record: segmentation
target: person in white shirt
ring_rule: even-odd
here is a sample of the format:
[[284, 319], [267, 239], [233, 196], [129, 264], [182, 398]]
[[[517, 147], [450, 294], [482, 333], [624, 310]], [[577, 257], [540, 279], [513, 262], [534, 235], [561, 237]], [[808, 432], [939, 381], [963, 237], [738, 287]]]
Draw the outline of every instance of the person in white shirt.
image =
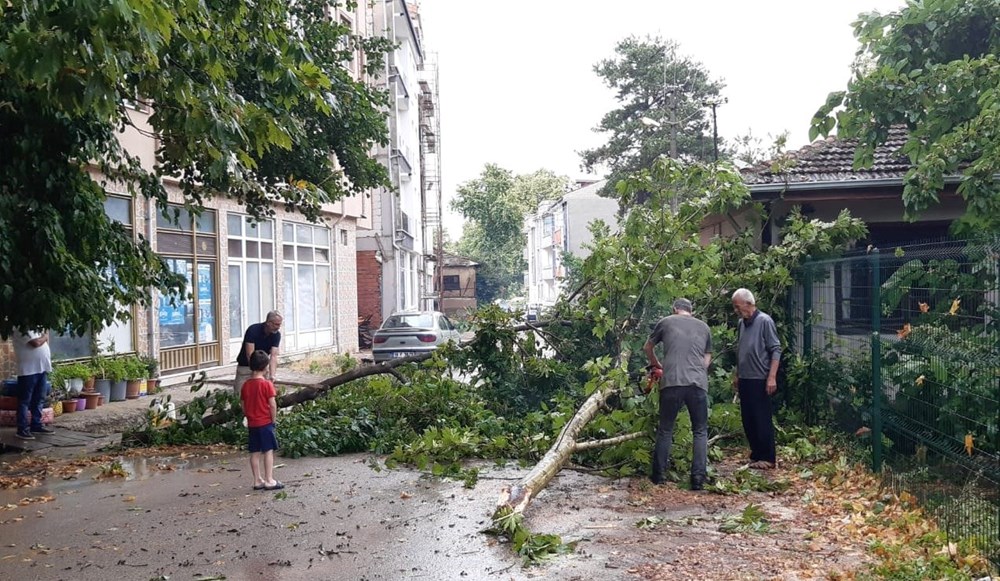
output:
[[42, 425], [42, 408], [45, 400], [48, 375], [52, 370], [51, 355], [48, 343], [49, 335], [47, 331], [29, 331], [25, 333], [15, 334], [12, 339], [18, 370], [18, 380], [17, 437], [24, 439], [34, 439], [33, 433], [51, 433], [54, 431]]

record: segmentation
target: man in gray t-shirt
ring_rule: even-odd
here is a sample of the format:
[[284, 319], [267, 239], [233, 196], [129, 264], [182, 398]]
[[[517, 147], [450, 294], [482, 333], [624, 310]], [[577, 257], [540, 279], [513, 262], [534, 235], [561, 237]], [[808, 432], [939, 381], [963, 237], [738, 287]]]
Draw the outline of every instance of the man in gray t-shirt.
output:
[[[684, 298], [673, 301], [673, 314], [660, 320], [656, 325], [644, 347], [653, 377], [659, 379], [659, 419], [650, 480], [657, 484], [663, 483], [670, 464], [673, 429], [679, 410], [686, 406], [691, 418], [693, 437], [693, 459], [691, 469], [691, 490], [702, 490], [707, 473], [708, 369], [711, 359], [711, 332], [706, 323], [692, 316], [692, 303]], [[658, 343], [663, 343], [664, 353], [662, 366], [656, 356], [654, 347]]]

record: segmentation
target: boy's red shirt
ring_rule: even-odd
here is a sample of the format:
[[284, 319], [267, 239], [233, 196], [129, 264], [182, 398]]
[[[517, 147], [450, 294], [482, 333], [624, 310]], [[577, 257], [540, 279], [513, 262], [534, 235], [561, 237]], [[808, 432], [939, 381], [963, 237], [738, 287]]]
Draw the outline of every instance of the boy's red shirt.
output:
[[263, 378], [251, 378], [245, 382], [241, 390], [241, 397], [244, 414], [248, 421], [248, 427], [253, 428], [265, 426], [272, 423], [269, 399], [276, 396], [276, 391], [271, 381]]

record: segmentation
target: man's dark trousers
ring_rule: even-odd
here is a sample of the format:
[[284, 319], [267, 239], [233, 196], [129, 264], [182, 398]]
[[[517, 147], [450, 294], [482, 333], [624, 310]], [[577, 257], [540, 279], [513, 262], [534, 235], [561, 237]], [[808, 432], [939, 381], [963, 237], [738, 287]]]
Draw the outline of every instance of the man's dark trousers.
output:
[[42, 426], [41, 420], [44, 400], [47, 394], [45, 393], [47, 377], [47, 373], [43, 372], [36, 374], [18, 377], [18, 391], [17, 430], [21, 433], [26, 433], [30, 430], [38, 431]]
[[746, 379], [740, 378], [738, 387], [740, 400], [742, 424], [751, 449], [750, 461], [759, 461], [776, 462], [775, 435], [772, 417], [772, 404], [770, 396], [766, 393], [766, 379]]
[[693, 458], [691, 470], [692, 479], [705, 480], [707, 470], [707, 437], [708, 407], [707, 392], [696, 386], [676, 386], [662, 388], [659, 393], [659, 420], [651, 476], [652, 482], [659, 483], [664, 481], [665, 474], [670, 465], [673, 431], [677, 415], [682, 408], [686, 406], [691, 418], [693, 437]]

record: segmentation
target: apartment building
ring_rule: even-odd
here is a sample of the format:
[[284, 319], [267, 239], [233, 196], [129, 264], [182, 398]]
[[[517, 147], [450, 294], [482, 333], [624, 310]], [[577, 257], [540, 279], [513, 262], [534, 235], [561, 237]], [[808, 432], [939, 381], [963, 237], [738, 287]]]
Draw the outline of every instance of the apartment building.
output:
[[361, 218], [357, 234], [358, 296], [358, 316], [376, 328], [388, 314], [403, 310], [434, 308], [436, 303], [435, 284], [436, 243], [439, 239], [441, 208], [440, 173], [440, 132], [436, 56], [425, 52], [418, 4], [399, 0], [388, 0], [373, 4], [374, 32], [391, 40], [396, 48], [387, 59], [384, 80], [392, 98], [388, 113], [390, 146], [378, 150], [378, 157], [389, 169], [394, 188], [371, 192], [371, 213]]
[[603, 197], [597, 194], [607, 181], [577, 182], [578, 188], [553, 201], [544, 202], [535, 213], [530, 214], [525, 218], [524, 230], [526, 237], [526, 245], [524, 255], [527, 265], [525, 284], [529, 308], [548, 307], [555, 303], [563, 289], [562, 284], [566, 275], [563, 254], [568, 253], [583, 259], [590, 253], [586, 246], [593, 238], [588, 225], [599, 218], [616, 230], [618, 205], [616, 200]]

